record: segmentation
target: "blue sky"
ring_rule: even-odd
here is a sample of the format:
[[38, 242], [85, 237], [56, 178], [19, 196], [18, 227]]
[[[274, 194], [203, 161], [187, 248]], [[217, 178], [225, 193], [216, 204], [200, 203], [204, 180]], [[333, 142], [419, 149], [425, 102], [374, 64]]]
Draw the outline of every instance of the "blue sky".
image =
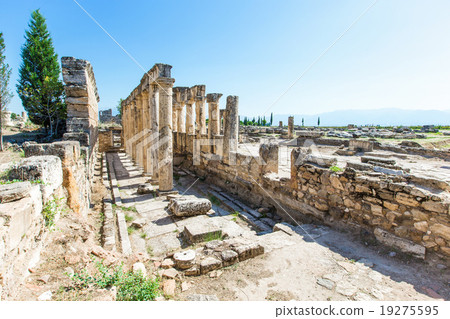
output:
[[[278, 98], [329, 45], [333, 43], [374, 0], [262, 1], [156, 1], [77, 0], [146, 70], [158, 62], [171, 64], [176, 86], [191, 86], [197, 84], [206, 84], [207, 92], [223, 92], [222, 109], [227, 95], [238, 95], [240, 99], [240, 114], [252, 116], [273, 112], [277, 114], [312, 114], [344, 109], [396, 108], [450, 110], [450, 1], [380, 0], [274, 105], [268, 109]], [[0, 13], [0, 30], [5, 36], [7, 60], [13, 69], [11, 89], [15, 90], [20, 59], [20, 49], [24, 42], [24, 35], [32, 10], [39, 8], [45, 17], [59, 57], [72, 56], [89, 60], [93, 66], [100, 96], [99, 109], [115, 108], [119, 98], [125, 98], [139, 82], [143, 72], [72, 0], [22, 0], [18, 1], [3, 1]], [[16, 112], [23, 110], [16, 93], [8, 109]]]

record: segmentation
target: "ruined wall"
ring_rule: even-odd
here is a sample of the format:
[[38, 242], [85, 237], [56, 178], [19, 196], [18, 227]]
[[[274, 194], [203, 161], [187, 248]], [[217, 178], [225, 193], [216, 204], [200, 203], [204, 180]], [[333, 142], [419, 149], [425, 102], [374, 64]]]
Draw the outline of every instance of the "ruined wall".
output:
[[76, 140], [80, 142], [81, 146], [85, 146], [90, 147], [90, 151], [93, 152], [97, 143], [98, 125], [98, 103], [100, 100], [98, 93], [92, 66], [88, 61], [64, 56], [61, 60], [63, 78], [65, 85], [67, 112], [66, 128], [68, 132], [64, 134], [64, 140]]
[[293, 219], [299, 222], [319, 221], [335, 228], [357, 231], [365, 230], [374, 235], [379, 242], [424, 259], [426, 251], [435, 252], [444, 256], [450, 256], [450, 201], [447, 195], [445, 186], [438, 183], [426, 183], [426, 187], [418, 185], [424, 182], [409, 176], [405, 177], [382, 175], [375, 177], [348, 168], [343, 172], [333, 172], [328, 168], [304, 161], [294, 164], [301, 152], [299, 148], [292, 151], [291, 178], [281, 178], [275, 174], [274, 162], [277, 156], [268, 155], [270, 147], [262, 144], [259, 157], [236, 153], [236, 165], [228, 165], [204, 153], [197, 165], [193, 165], [192, 153], [186, 150], [186, 160], [181, 164], [186, 168], [206, 178], [207, 182], [215, 184], [237, 195], [242, 199], [257, 206], [272, 206], [284, 220], [292, 223]]
[[[10, 179], [20, 179], [24, 181], [0, 185], [0, 300], [14, 299], [16, 289], [24, 280], [29, 273], [28, 269], [34, 267], [39, 260], [40, 253], [49, 230], [46, 226], [42, 213], [48, 203], [56, 198], [64, 197], [63, 187], [63, 173], [60, 158], [55, 156], [32, 156], [13, 166], [9, 174]], [[60, 216], [56, 215], [55, 220]]]
[[75, 141], [63, 141], [45, 144], [31, 144], [24, 147], [25, 157], [36, 156], [53, 155], [59, 157], [61, 161], [63, 174], [63, 185], [67, 192], [67, 202], [69, 207], [76, 213], [86, 218], [89, 209], [91, 193], [90, 186], [90, 166], [92, 165], [89, 161], [88, 153], [86, 148], [81, 148], [79, 142]]

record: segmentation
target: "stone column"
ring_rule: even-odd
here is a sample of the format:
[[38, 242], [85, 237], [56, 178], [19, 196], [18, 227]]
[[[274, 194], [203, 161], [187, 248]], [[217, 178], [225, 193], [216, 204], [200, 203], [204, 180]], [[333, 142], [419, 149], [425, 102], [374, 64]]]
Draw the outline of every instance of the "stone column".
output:
[[180, 133], [185, 133], [186, 131], [186, 127], [185, 120], [186, 120], [184, 112], [184, 101], [180, 101], [182, 102], [178, 103], [177, 114], [177, 122], [178, 126], [177, 131]]
[[195, 116], [193, 110], [193, 105], [195, 102], [194, 98], [195, 94], [194, 92], [194, 88], [190, 88], [187, 93], [186, 108], [186, 134], [191, 135], [195, 134]]
[[133, 107], [133, 111], [132, 126], [131, 126], [133, 131], [132, 132], [131, 142], [132, 150], [131, 154], [133, 162], [134, 161], [136, 161], [136, 136], [138, 133], [139, 132], [137, 122], [138, 124], [138, 118], [139, 114], [138, 113], [138, 109], [136, 100], [134, 100], [132, 101]]
[[159, 167], [159, 191], [162, 192], [171, 191], [173, 188], [173, 147], [172, 124], [172, 90], [174, 79], [170, 78], [161, 78], [156, 79], [160, 86], [159, 109], [159, 132], [160, 134], [158, 151]]
[[220, 135], [220, 119], [219, 104], [219, 100], [222, 95], [223, 94], [217, 93], [211, 93], [207, 95], [208, 109], [209, 113], [208, 130], [208, 138], [211, 140], [214, 136], [219, 135]]
[[206, 121], [205, 98], [205, 94], [206, 86], [204, 85], [196, 85], [196, 94], [195, 98], [196, 112], [196, 124], [198, 125], [197, 130], [197, 134], [198, 138], [202, 138], [203, 135], [206, 135]]
[[144, 98], [142, 93], [140, 94], [139, 94], [137, 98], [138, 108], [139, 112], [137, 125], [138, 127], [138, 137], [139, 137], [136, 142], [137, 152], [137, 157], [136, 161], [139, 167], [142, 168], [144, 163], [144, 136], [145, 138], [144, 129], [144, 120], [145, 116], [144, 105]]
[[288, 138], [290, 139], [294, 138], [294, 117], [292, 116], [291, 115], [288, 119]]
[[158, 156], [158, 152], [159, 130], [159, 86], [155, 83], [151, 85], [150, 102], [151, 136], [151, 144], [152, 152], [151, 150], [152, 164], [152, 178], [155, 179], [159, 176]]
[[148, 149], [150, 148], [150, 128], [151, 124], [150, 119], [150, 112], [149, 93], [148, 88], [142, 92], [143, 112], [143, 124], [144, 136], [142, 152], [143, 154], [143, 165], [144, 173], [149, 174], [151, 171], [151, 159], [149, 155]]
[[279, 128], [282, 128], [283, 126], [283, 122], [281, 121], [279, 121]]
[[227, 117], [226, 113], [226, 109], [220, 109], [220, 114], [221, 130], [221, 134], [224, 134], [225, 130], [226, 122], [226, 117]]
[[228, 164], [234, 164], [234, 160], [235, 158], [234, 153], [230, 158], [230, 153], [233, 152], [235, 153], [237, 151], [238, 139], [239, 124], [238, 105], [238, 96], [227, 96], [226, 113], [226, 124], [224, 130], [223, 154], [224, 158], [224, 162]]
[[173, 103], [172, 114], [172, 128], [174, 132], [177, 132], [178, 126], [178, 118], [177, 109], [179, 108], [179, 104], [176, 101], [176, 99], [174, 95], [173, 95], [172, 99]]

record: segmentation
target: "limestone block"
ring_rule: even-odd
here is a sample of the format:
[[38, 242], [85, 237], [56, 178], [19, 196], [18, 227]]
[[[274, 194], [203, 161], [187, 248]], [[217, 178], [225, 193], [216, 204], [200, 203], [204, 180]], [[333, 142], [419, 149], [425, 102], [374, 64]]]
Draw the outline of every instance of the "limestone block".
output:
[[51, 155], [47, 155], [45, 156], [34, 156], [24, 159], [20, 162], [12, 167], [9, 177], [10, 179], [14, 179], [34, 181], [40, 181], [41, 191], [45, 202], [56, 189], [62, 185], [63, 179], [63, 174], [61, 161], [58, 157]]
[[71, 165], [77, 161], [80, 156], [80, 143], [77, 141], [60, 141], [49, 144], [30, 144], [25, 146], [24, 149], [25, 157], [37, 156], [48, 155], [53, 155], [58, 157], [61, 159], [63, 166]]
[[212, 207], [211, 202], [207, 199], [188, 199], [179, 198], [171, 200], [169, 205], [171, 212], [178, 216], [192, 216], [206, 214]]
[[395, 196], [395, 200], [401, 204], [408, 206], [416, 207], [420, 205], [420, 204], [415, 198], [408, 194], [404, 193], [397, 193]]
[[433, 234], [438, 236], [442, 237], [448, 241], [450, 241], [450, 227], [442, 224], [435, 224], [431, 226], [430, 225], [430, 229]]
[[5, 243], [9, 251], [10, 251], [17, 247], [23, 238], [27, 233], [31, 225], [37, 220], [42, 218], [41, 212], [42, 210], [42, 204], [41, 193], [38, 185], [32, 185], [28, 190], [27, 196], [15, 201], [0, 204], [0, 215], [7, 223], [3, 226], [7, 226], [5, 236]]
[[16, 183], [0, 185], [0, 203], [6, 203], [18, 200], [23, 198], [28, 195], [29, 192], [31, 188], [31, 183], [29, 182], [18, 182]]
[[394, 165], [396, 164], [396, 161], [392, 159], [383, 158], [379, 157], [367, 156], [361, 156], [361, 162], [364, 163], [373, 162], [377, 162], [385, 164]]
[[249, 244], [244, 244], [233, 248], [234, 251], [238, 253], [239, 257], [239, 261], [243, 261], [248, 259], [253, 258], [264, 253], [264, 247], [257, 243], [251, 243]]
[[279, 148], [279, 145], [275, 143], [267, 143], [265, 144], [261, 144], [259, 150], [259, 155], [263, 162], [262, 165], [263, 165], [262, 170], [263, 173], [272, 173], [270, 172], [278, 173]]
[[329, 167], [333, 166], [337, 164], [337, 159], [334, 157], [323, 155], [316, 155], [310, 154], [305, 157], [305, 161], [311, 163], [316, 164], [323, 167]]
[[425, 259], [425, 247], [417, 244], [409, 240], [398, 237], [380, 228], [375, 228], [374, 234], [377, 240], [382, 243], [388, 246], [395, 247], [404, 252], [411, 254], [416, 257], [421, 259]]
[[238, 262], [239, 258], [239, 257], [238, 253], [232, 250], [225, 250], [221, 252], [221, 257], [223, 262], [223, 266], [226, 267], [234, 264]]
[[430, 200], [422, 203], [421, 206], [426, 210], [439, 213], [445, 213], [447, 210], [448, 212], [448, 207], [446, 208], [444, 204], [440, 202], [437, 202]]
[[362, 152], [360, 151], [367, 152], [372, 152], [373, 150], [374, 143], [371, 141], [359, 140], [353, 139], [349, 141], [349, 149], [352, 150]]
[[218, 259], [214, 257], [208, 257], [201, 261], [200, 266], [201, 274], [204, 274], [211, 271], [219, 268], [222, 266], [222, 262]]

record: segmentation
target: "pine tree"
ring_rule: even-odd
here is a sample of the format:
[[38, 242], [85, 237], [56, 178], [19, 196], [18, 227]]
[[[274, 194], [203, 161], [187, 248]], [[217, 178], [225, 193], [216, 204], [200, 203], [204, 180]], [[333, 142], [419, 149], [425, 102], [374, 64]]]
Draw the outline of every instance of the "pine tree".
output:
[[320, 126], [320, 117], [318, 117], [318, 120], [317, 125]]
[[302, 126], [304, 126], [304, 118], [302, 118]]
[[64, 87], [59, 78], [61, 72], [57, 54], [55, 52], [52, 39], [47, 29], [45, 19], [37, 9], [32, 14], [28, 30], [25, 35], [25, 43], [22, 48], [22, 62], [19, 72], [19, 82], [17, 86], [17, 91], [22, 101], [23, 106], [28, 113], [29, 118], [33, 123], [45, 126], [51, 136], [57, 135], [59, 127], [63, 124], [67, 114], [66, 106], [64, 102]]
[[273, 112], [271, 113], [270, 122], [270, 126], [272, 126], [273, 122]]
[[6, 108], [12, 97], [12, 94], [8, 86], [11, 74], [11, 69], [6, 62], [5, 51], [5, 45], [2, 32], [0, 32], [0, 151], [3, 151], [3, 138], [1, 128], [2, 128], [3, 112]]

